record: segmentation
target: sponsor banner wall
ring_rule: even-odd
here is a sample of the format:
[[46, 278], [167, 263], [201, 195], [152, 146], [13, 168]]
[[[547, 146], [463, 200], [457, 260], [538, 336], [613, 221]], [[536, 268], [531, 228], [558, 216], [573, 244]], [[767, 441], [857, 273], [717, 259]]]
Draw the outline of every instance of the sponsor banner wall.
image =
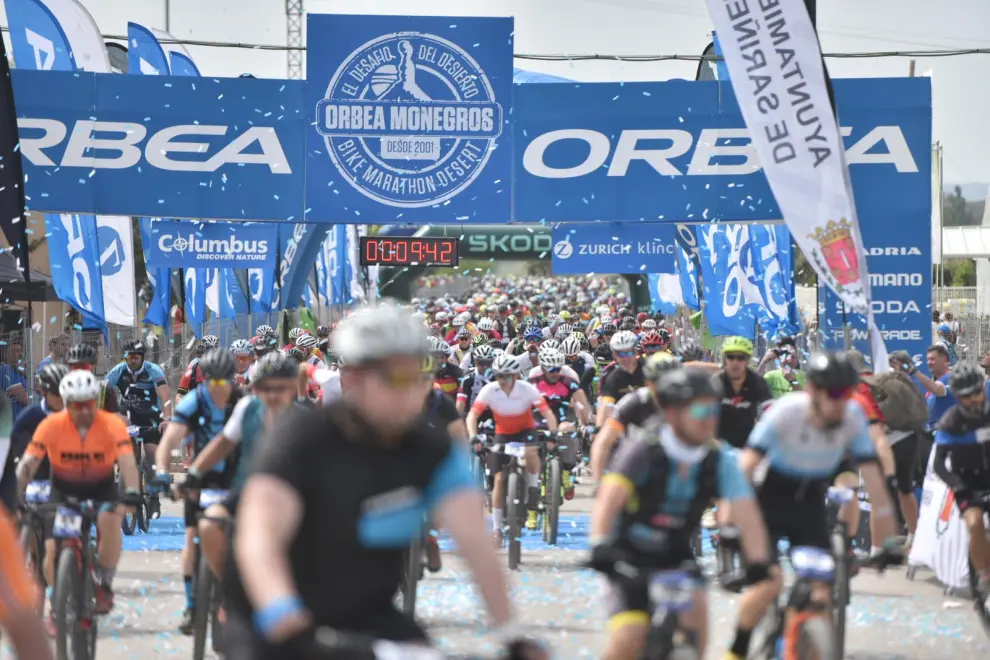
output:
[[[304, 142], [315, 112], [303, 109], [303, 83], [296, 81], [98, 75], [14, 70], [29, 208], [37, 210], [264, 221], [297, 221], [317, 202], [333, 210], [331, 221], [354, 224], [441, 221], [455, 200], [417, 209], [393, 209], [364, 196], [333, 168], [325, 145], [308, 159], [309, 167], [325, 169], [318, 186], [304, 189], [307, 167]], [[470, 206], [473, 195], [489, 196], [514, 196], [513, 219], [520, 222], [646, 221], [776, 220], [781, 218], [727, 83], [673, 81], [633, 84], [523, 84], [513, 86], [515, 142], [511, 150], [498, 148], [499, 158], [514, 150], [515, 189], [509, 176], [484, 184], [479, 177], [458, 198]], [[929, 78], [836, 80], [835, 89], [856, 203], [864, 225], [880, 221], [895, 230], [911, 212], [930, 213], [931, 103]], [[507, 214], [454, 215], [448, 222], [506, 222]], [[50, 102], [51, 88], [67, 90], [57, 106]], [[486, 178], [496, 162], [494, 152], [480, 177]], [[385, 213], [367, 213], [367, 206], [389, 208]], [[356, 205], [343, 201], [349, 195], [365, 200]], [[91, 135], [99, 137], [99, 148], [92, 149]]]
[[200, 223], [172, 220], [150, 220], [152, 244], [146, 246], [150, 267], [190, 268], [274, 268], [276, 263], [278, 234], [277, 225], [269, 223]]
[[512, 18], [466, 18], [308, 14], [306, 113], [307, 190], [327, 191], [330, 186], [337, 195], [309, 196], [307, 217], [312, 220], [356, 223], [489, 221], [506, 222], [511, 219], [513, 28]]
[[554, 275], [595, 274], [628, 274], [675, 273], [675, 227], [643, 223], [596, 223], [579, 225], [563, 224], [553, 229], [552, 271]]

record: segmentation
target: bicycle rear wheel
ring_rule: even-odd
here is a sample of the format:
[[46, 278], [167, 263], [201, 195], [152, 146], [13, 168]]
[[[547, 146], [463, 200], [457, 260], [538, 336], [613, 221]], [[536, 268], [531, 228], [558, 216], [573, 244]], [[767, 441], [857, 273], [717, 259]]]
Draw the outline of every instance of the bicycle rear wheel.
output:
[[193, 660], [202, 660], [205, 654], [207, 637], [209, 632], [210, 616], [215, 590], [215, 578], [204, 555], [199, 551], [197, 557], [198, 564], [196, 570], [195, 593], [193, 616]]
[[56, 651], [58, 660], [83, 660], [93, 657], [87, 626], [82, 619], [84, 610], [84, 577], [81, 569], [77, 549], [67, 547], [61, 549], [57, 563], [53, 606], [56, 625]]
[[979, 578], [977, 570], [974, 567], [971, 560], [968, 560], [969, 577], [969, 583], [975, 610], [980, 620], [986, 634], [990, 637], [990, 615], [985, 604], [990, 594], [982, 593], [979, 587]]
[[559, 525], [559, 514], [561, 502], [562, 477], [560, 463], [557, 457], [552, 457], [548, 462], [545, 474], [547, 481], [546, 486], [546, 509], [544, 513], [544, 541], [550, 545], [556, 545], [557, 541]]
[[817, 658], [821, 660], [837, 660], [842, 657], [837, 655], [834, 630], [827, 619], [822, 616], [813, 616], [802, 623], [797, 645], [799, 658]]
[[522, 488], [521, 476], [518, 471], [512, 470], [507, 474], [506, 485], [506, 506], [505, 511], [508, 539], [508, 566], [510, 570], [517, 570], [521, 560], [521, 537], [522, 518], [526, 509], [526, 498]]

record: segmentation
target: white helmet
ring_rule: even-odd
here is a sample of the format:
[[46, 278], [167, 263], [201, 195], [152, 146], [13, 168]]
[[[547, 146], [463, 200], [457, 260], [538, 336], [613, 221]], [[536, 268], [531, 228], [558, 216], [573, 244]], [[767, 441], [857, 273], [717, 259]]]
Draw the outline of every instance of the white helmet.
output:
[[490, 344], [482, 344], [475, 347], [472, 351], [472, 357], [476, 364], [480, 360], [492, 360], [495, 355], [494, 350]]
[[437, 338], [431, 347], [431, 352], [441, 354], [445, 357], [449, 358], [452, 352], [450, 345], [445, 341], [438, 339]]
[[430, 352], [430, 346], [424, 326], [409, 313], [389, 305], [381, 305], [376, 307], [363, 308], [340, 322], [332, 336], [334, 354], [342, 361], [349, 365], [358, 365], [395, 356], [426, 357]]
[[644, 330], [651, 330], [657, 328], [657, 322], [653, 319], [645, 319], [641, 324], [641, 328]]
[[317, 339], [309, 334], [300, 334], [295, 341], [295, 345], [300, 348], [314, 348], [317, 344]]
[[447, 321], [449, 317], [448, 313], [444, 311], [440, 311], [435, 314], [434, 318], [437, 323], [441, 323]]
[[493, 374], [497, 376], [512, 375], [520, 374], [520, 365], [516, 357], [503, 352], [495, 358], [492, 367]]
[[76, 401], [89, 401], [94, 400], [98, 397], [100, 390], [100, 385], [95, 376], [90, 372], [86, 370], [72, 370], [62, 379], [59, 385], [59, 394], [65, 403]]
[[568, 357], [576, 356], [581, 350], [581, 342], [579, 338], [569, 334], [561, 343], [560, 349], [563, 354]]
[[573, 326], [567, 323], [562, 323], [557, 329], [555, 335], [556, 339], [562, 340], [568, 336], [574, 331]]
[[540, 344], [540, 348], [554, 349], [559, 350], [561, 346], [561, 342], [556, 339], [547, 339]]
[[538, 357], [541, 368], [559, 368], [564, 366], [565, 362], [564, 354], [558, 349], [554, 348], [548, 348], [541, 346]]
[[627, 351], [635, 349], [637, 338], [633, 332], [626, 330], [615, 333], [612, 337], [609, 344], [612, 351]]
[[605, 305], [600, 305], [596, 310], [597, 316], [602, 317], [607, 315], [611, 312], [609, 306]]
[[495, 327], [494, 321], [490, 318], [484, 317], [479, 320], [478, 325], [479, 330], [486, 331], [492, 331]]
[[464, 326], [470, 318], [470, 314], [463, 313], [458, 315], [453, 319], [452, 323], [454, 327]]
[[505, 350], [504, 349], [499, 347], [495, 347], [492, 351], [493, 358], [496, 358], [501, 355], [505, 354]]

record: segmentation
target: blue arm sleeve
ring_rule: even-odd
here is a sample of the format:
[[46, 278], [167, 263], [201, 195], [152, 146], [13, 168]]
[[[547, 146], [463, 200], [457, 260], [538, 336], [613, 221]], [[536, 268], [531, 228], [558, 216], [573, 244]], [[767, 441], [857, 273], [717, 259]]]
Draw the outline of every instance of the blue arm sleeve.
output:
[[198, 390], [194, 389], [182, 397], [179, 402], [174, 411], [173, 420], [188, 427], [192, 426], [192, 418], [196, 413], [199, 407], [198, 403]]
[[470, 459], [467, 449], [458, 444], [452, 444], [447, 455], [434, 470], [430, 481], [424, 493], [425, 504], [431, 510], [438, 506], [444, 499], [465, 488], [476, 489], [477, 485], [470, 471]]
[[961, 444], [976, 444], [975, 434], [970, 433], [960, 436], [954, 435], [942, 430], [936, 430], [934, 437], [934, 441], [936, 445], [944, 445], [949, 446]]
[[119, 364], [112, 368], [107, 374], [105, 378], [106, 382], [112, 386], [116, 388], [118, 385], [119, 380], [124, 364]]
[[754, 497], [753, 491], [738, 465], [737, 453], [730, 453], [723, 448], [719, 457], [718, 475], [718, 485], [720, 497], [731, 501], [743, 499], [749, 499]]

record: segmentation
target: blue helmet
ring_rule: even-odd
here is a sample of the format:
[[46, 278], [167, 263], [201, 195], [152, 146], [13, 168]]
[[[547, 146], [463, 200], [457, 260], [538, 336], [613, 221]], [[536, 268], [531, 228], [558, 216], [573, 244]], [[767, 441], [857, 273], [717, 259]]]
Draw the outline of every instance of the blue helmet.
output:
[[542, 341], [544, 337], [541, 329], [536, 327], [531, 327], [524, 335], [524, 340], [528, 342], [533, 342]]

